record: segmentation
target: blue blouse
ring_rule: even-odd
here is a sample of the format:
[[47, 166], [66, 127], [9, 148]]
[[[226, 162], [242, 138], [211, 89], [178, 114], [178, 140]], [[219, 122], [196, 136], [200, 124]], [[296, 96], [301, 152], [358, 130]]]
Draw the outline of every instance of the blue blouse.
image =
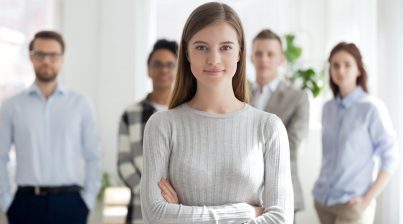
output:
[[398, 166], [398, 152], [396, 134], [394, 130], [388, 113], [384, 105], [378, 100], [364, 92], [361, 87], [357, 87], [355, 90], [342, 99], [337, 97], [327, 102], [323, 108], [322, 121], [322, 162], [320, 175], [314, 186], [313, 194], [316, 201], [325, 206], [330, 206], [336, 204], [345, 203], [355, 196], [364, 196], [371, 186], [379, 170], [375, 164], [375, 159], [379, 157], [380, 165], [380, 169], [390, 173]]

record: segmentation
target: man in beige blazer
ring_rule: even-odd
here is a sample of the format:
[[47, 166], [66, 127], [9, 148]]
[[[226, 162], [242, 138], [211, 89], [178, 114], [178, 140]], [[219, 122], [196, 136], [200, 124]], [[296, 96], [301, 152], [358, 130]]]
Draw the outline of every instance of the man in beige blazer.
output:
[[303, 91], [289, 85], [278, 77], [278, 68], [284, 62], [285, 58], [283, 53], [281, 39], [275, 33], [267, 29], [262, 31], [253, 39], [252, 53], [251, 58], [256, 70], [256, 81], [252, 87], [252, 98], [251, 102], [252, 106], [265, 111], [276, 114], [283, 122], [287, 130], [289, 140], [290, 150], [291, 171], [294, 193], [294, 212], [304, 210], [304, 203], [302, 190], [298, 175], [297, 161], [298, 153], [302, 141], [308, 131], [309, 115], [309, 102], [307, 94]]

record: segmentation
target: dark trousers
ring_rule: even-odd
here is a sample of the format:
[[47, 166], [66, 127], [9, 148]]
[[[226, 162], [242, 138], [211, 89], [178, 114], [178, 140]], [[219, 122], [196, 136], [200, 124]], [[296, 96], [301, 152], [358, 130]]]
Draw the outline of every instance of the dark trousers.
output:
[[67, 193], [51, 194], [42, 196], [33, 194], [35, 193], [20, 192], [18, 190], [13, 201], [7, 212], [7, 216], [9, 224], [86, 224], [89, 211], [79, 193]]
[[132, 188], [130, 188], [130, 192], [131, 192], [130, 196], [130, 200], [127, 207], [127, 213], [126, 217], [125, 224], [131, 224], [133, 219], [134, 201], [134, 194]]

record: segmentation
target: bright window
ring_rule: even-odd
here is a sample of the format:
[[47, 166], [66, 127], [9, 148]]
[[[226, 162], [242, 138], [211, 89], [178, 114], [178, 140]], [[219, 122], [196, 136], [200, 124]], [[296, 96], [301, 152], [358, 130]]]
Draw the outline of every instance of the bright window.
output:
[[50, 21], [51, 9], [49, 0], [33, 0], [29, 1], [21, 0], [0, 0], [1, 9], [0, 14], [0, 104], [6, 98], [18, 92], [31, 84], [34, 79], [34, 77], [28, 55], [28, 44], [34, 33], [41, 29], [50, 28]]

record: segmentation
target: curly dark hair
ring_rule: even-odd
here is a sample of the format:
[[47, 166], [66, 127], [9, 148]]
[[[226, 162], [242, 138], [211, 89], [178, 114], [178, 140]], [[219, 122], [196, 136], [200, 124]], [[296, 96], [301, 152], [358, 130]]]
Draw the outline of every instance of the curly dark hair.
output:
[[158, 50], [163, 49], [169, 50], [171, 52], [177, 57], [178, 45], [176, 41], [171, 41], [164, 39], [160, 39], [156, 41], [153, 47], [153, 49], [150, 53], [147, 60], [147, 65], [150, 65], [151, 58], [154, 53]]

